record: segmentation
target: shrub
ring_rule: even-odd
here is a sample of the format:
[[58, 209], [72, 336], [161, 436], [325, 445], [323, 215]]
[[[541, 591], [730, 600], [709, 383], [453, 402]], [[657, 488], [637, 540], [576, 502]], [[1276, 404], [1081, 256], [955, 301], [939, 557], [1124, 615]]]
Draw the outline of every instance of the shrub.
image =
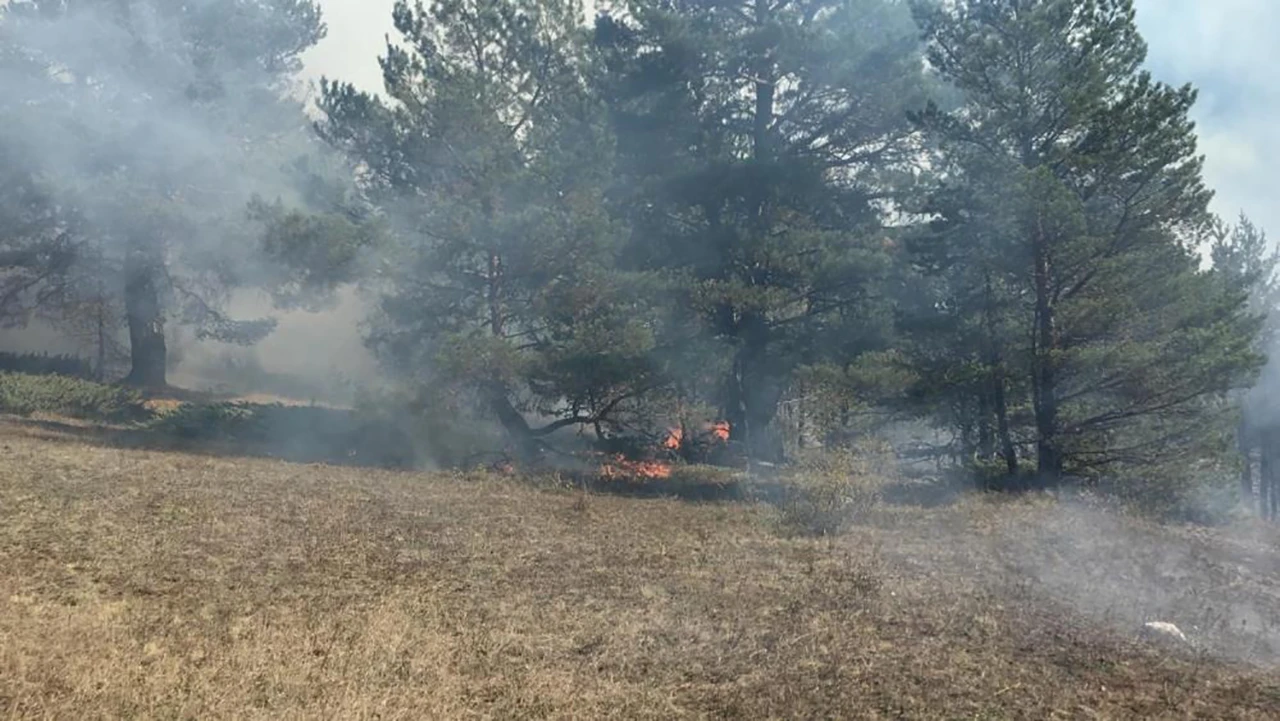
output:
[[142, 421], [150, 416], [140, 395], [133, 390], [60, 375], [35, 375], [0, 372], [0, 412], [28, 416], [34, 413], [42, 412], [74, 418], [114, 422]]
[[209, 404], [185, 404], [156, 418], [150, 425], [151, 430], [183, 439], [228, 440], [242, 440], [261, 434], [264, 427], [261, 411], [262, 406], [243, 402], [222, 402]]
[[815, 451], [801, 455], [795, 464], [781, 476], [774, 504], [776, 508], [779, 531], [785, 536], [838, 536], [858, 517], [871, 511], [880, 503], [882, 490], [892, 470], [892, 455], [880, 444], [864, 443], [853, 448]]
[[0, 372], [7, 372], [31, 375], [58, 375], [89, 380], [96, 377], [91, 362], [76, 356], [66, 355], [51, 355], [47, 353], [29, 353], [19, 354], [7, 352], [0, 352]]

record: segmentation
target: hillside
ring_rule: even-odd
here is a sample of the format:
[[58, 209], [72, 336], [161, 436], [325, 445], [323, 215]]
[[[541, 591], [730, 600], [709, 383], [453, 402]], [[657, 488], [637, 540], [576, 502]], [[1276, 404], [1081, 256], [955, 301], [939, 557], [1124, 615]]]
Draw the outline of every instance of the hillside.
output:
[[[1211, 532], [1161, 528], [1080, 504], [1040, 500], [936, 499], [930, 505], [895, 492], [834, 541], [782, 537], [767, 506], [631, 499], [489, 477], [382, 471], [106, 447], [15, 421], [0, 422], [0, 713], [12, 718], [986, 718], [1259, 718], [1280, 716], [1280, 590], [1271, 529], [1246, 527]], [[1136, 624], [1154, 618], [1177, 622], [1199, 649], [1164, 648], [1135, 638]]]

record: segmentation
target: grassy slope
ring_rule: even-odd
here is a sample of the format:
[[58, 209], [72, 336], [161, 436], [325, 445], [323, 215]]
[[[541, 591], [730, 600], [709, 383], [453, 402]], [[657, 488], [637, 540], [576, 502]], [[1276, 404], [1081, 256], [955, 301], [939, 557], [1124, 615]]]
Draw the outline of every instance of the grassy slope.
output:
[[[1269, 618], [1276, 596], [1265, 537], [1198, 537], [1048, 504], [966, 501], [944, 508], [885, 507], [837, 541], [783, 540], [772, 532], [767, 511], [742, 505], [699, 505], [535, 489], [496, 479], [473, 479], [102, 448], [12, 423], [0, 426], [0, 715], [46, 718], [966, 718], [1280, 718], [1280, 676], [1273, 670]], [[1215, 605], [1231, 611], [1202, 618], [1210, 655], [1146, 647], [1098, 622], [1110, 618], [1126, 624], [1156, 608], [1184, 624]], [[1256, 624], [1253, 633], [1231, 630], [1243, 614]]]

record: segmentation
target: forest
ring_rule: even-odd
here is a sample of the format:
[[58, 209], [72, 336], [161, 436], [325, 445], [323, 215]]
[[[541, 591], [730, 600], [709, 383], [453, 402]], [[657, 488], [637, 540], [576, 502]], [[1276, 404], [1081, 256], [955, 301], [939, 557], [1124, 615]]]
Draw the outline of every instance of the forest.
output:
[[924, 422], [946, 439], [928, 450], [988, 487], [1238, 487], [1251, 452], [1277, 424], [1262, 373], [1275, 340], [1280, 256], [1253, 221], [1213, 215], [1192, 113], [1198, 90], [1153, 79], [1131, 0], [611, 0], [586, 8], [577, 0], [398, 0], [381, 67], [385, 86], [376, 94], [330, 77], [308, 98], [299, 57], [327, 35], [320, 9], [310, 0], [11, 0], [0, 15], [0, 323], [19, 328], [38, 319], [90, 341], [97, 380], [164, 389], [175, 326], [219, 342], [252, 346], [274, 331], [273, 317], [240, 318], [226, 310], [231, 293], [246, 288], [268, 293], [276, 308], [327, 313], [340, 289], [355, 288], [373, 309], [361, 328], [380, 369], [380, 401], [415, 419], [414, 436], [442, 464], [461, 464], [485, 443], [521, 464], [537, 464], [578, 443], [639, 459], [662, 454], [687, 462], [782, 464], [812, 449], [846, 447], [891, 422]]

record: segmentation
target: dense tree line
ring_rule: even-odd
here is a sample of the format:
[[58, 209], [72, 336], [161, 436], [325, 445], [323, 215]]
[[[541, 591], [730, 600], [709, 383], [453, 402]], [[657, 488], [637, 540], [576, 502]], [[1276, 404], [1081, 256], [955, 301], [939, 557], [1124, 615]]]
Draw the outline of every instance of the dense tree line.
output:
[[[99, 3], [98, 14], [134, 8], [99, 48], [119, 52], [109, 67], [150, 68], [117, 86], [66, 45], [33, 43], [31, 28], [96, 4], [29, 0], [12, 4], [0, 22], [6, 118], [81, 124], [101, 157], [82, 165], [24, 149], [23, 135], [4, 136], [0, 312], [18, 318], [34, 307], [76, 308], [66, 289], [123, 306], [107, 316], [129, 326], [135, 382], [163, 382], [162, 319], [171, 317], [250, 342], [271, 327], [227, 320], [206, 297], [237, 284], [269, 288], [281, 302], [310, 302], [357, 276], [378, 301], [368, 343], [425, 416], [475, 414], [497, 421], [518, 453], [537, 457], [558, 430], [583, 429], [603, 444], [659, 440], [671, 425], [727, 420], [734, 443], [757, 459], [780, 460], [802, 445], [841, 443], [860, 431], [869, 412], [930, 420], [953, 435], [952, 454], [994, 479], [1097, 478], [1127, 466], [1215, 458], [1232, 428], [1235, 401], [1263, 363], [1276, 299], [1275, 257], [1245, 217], [1232, 229], [1211, 216], [1191, 119], [1196, 90], [1157, 83], [1143, 68], [1146, 50], [1129, 0], [614, 0], [588, 19], [578, 0], [440, 0], [396, 3], [379, 94], [324, 80], [313, 128], [283, 91], [301, 52], [324, 35], [317, 11], [305, 0]], [[196, 132], [178, 164], [144, 151], [108, 157], [157, 118]], [[274, 182], [209, 203], [181, 187], [225, 184], [228, 146]], [[218, 242], [186, 243], [192, 223]]]

